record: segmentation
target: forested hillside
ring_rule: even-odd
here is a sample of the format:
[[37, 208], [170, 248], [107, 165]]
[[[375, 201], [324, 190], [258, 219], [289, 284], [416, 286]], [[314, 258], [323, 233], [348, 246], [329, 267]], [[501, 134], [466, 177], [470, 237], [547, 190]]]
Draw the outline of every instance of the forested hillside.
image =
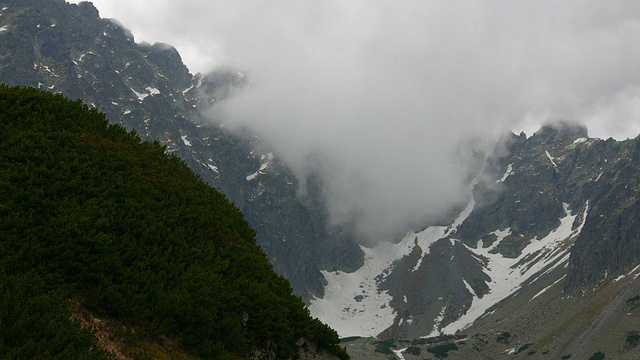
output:
[[362, 252], [346, 230], [328, 226], [328, 217], [317, 181], [308, 178], [308, 196], [302, 198], [298, 189], [298, 180], [279, 158], [253, 137], [239, 137], [220, 124], [210, 124], [199, 111], [222, 100], [224, 92], [242, 82], [234, 70], [191, 75], [176, 49], [168, 44], [136, 42], [132, 33], [116, 21], [101, 18], [96, 8], [89, 2], [69, 4], [63, 0], [0, 0], [0, 82], [12, 85], [29, 86], [63, 94], [71, 99], [79, 99], [105, 113], [110, 121], [137, 131], [142, 139], [167, 145], [166, 152], [177, 155], [208, 184], [227, 196], [243, 213], [245, 218], [257, 232], [256, 240], [267, 255], [276, 272], [289, 280], [295, 292], [306, 300], [323, 294], [323, 270], [353, 271], [363, 264]]
[[203, 182], [176, 156], [167, 156], [159, 143], [142, 142], [139, 136], [117, 125], [110, 125], [104, 114], [77, 101], [33, 89], [0, 85], [0, 258], [0, 353], [2, 358], [105, 358], [110, 355], [95, 347], [95, 338], [72, 317], [72, 302], [92, 314], [131, 329], [118, 334], [132, 352], [148, 343], [161, 344], [168, 353], [174, 351], [188, 358], [241, 358], [267, 349], [279, 358], [297, 357], [302, 339], [346, 359], [335, 332], [310, 316], [299, 298], [292, 295], [288, 281], [275, 273], [264, 254], [255, 243], [255, 233], [238, 210], [221, 194]]

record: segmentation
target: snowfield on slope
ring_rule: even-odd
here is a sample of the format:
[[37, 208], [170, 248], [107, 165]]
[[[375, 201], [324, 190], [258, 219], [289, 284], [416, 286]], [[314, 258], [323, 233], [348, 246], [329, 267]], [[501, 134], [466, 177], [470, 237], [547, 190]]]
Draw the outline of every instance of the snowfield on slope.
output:
[[356, 336], [370, 336], [374, 337], [392, 325], [397, 313], [389, 304], [392, 298], [386, 291], [379, 291], [379, 285], [381, 281], [385, 277], [394, 261], [398, 260], [407, 255], [417, 246], [421, 247], [423, 254], [428, 253], [430, 245], [444, 236], [446, 228], [439, 226], [433, 226], [419, 233], [410, 232], [397, 244], [383, 242], [374, 248], [361, 247], [365, 255], [364, 265], [353, 273], [347, 273], [339, 271], [332, 272], [322, 271], [327, 283], [324, 298], [311, 300], [309, 307], [311, 315], [318, 318], [336, 330], [341, 337]]
[[[489, 252], [498, 245], [499, 241], [494, 242], [491, 247], [483, 248], [480, 240], [476, 249], [467, 247], [472, 252], [488, 259], [485, 273], [493, 280], [488, 283], [490, 289], [488, 294], [479, 299], [472, 290], [471, 293], [474, 297], [471, 307], [466, 313], [457, 320], [449, 324], [442, 329], [442, 333], [451, 334], [468, 327], [485, 313], [487, 309], [519, 290], [524, 283], [536, 275], [541, 276], [540, 271], [547, 273], [568, 261], [570, 248], [569, 242], [577, 237], [581, 232], [584, 222], [573, 231], [572, 227], [577, 215], [570, 215], [569, 204], [563, 204], [565, 216], [561, 218], [559, 226], [542, 239], [534, 238], [517, 258], [505, 258], [500, 253], [493, 254]], [[581, 218], [585, 220], [588, 210], [588, 202]], [[497, 232], [500, 241], [506, 236], [504, 232]]]
[[[356, 336], [369, 336], [374, 337], [393, 325], [397, 313], [390, 305], [392, 298], [387, 291], [380, 291], [379, 287], [381, 283], [392, 270], [393, 263], [410, 254], [417, 246], [422, 253], [416, 265], [411, 271], [416, 271], [429, 251], [432, 244], [453, 234], [473, 210], [475, 203], [471, 190], [475, 183], [469, 188], [469, 203], [450, 227], [432, 226], [418, 233], [410, 232], [398, 243], [382, 243], [373, 248], [361, 247], [365, 255], [364, 265], [353, 273], [347, 273], [340, 271], [322, 272], [327, 281], [324, 298], [316, 298], [311, 300], [309, 307], [311, 315], [318, 318], [336, 330], [341, 337]], [[572, 241], [580, 234], [584, 222], [572, 231], [572, 226], [578, 215], [571, 215], [568, 204], [563, 204], [564, 214], [560, 219], [559, 226], [542, 239], [533, 238], [518, 258], [505, 258], [500, 253], [490, 253], [497, 245], [511, 234], [511, 229], [498, 229], [492, 233], [498, 238], [490, 247], [484, 248], [482, 242], [478, 243], [477, 248], [465, 247], [472, 253], [487, 260], [484, 271], [492, 280], [488, 282], [489, 292], [480, 299], [465, 281], [465, 285], [473, 297], [472, 304], [466, 313], [456, 320], [443, 327], [440, 319], [436, 319], [433, 330], [424, 337], [442, 334], [452, 334], [468, 327], [476, 320], [484, 315], [489, 308], [516, 292], [528, 281], [536, 279], [568, 261]], [[581, 219], [586, 219], [589, 207], [587, 201]]]
[[416, 271], [429, 251], [431, 245], [437, 241], [447, 237], [456, 230], [463, 223], [473, 210], [475, 206], [475, 200], [473, 196], [473, 189], [478, 181], [476, 177], [468, 187], [468, 204], [460, 213], [450, 226], [431, 226], [418, 233], [411, 231], [397, 244], [384, 242], [373, 248], [361, 247], [365, 255], [364, 264], [361, 268], [352, 273], [347, 273], [339, 271], [332, 272], [322, 271], [327, 283], [325, 287], [325, 296], [321, 299], [316, 298], [311, 300], [309, 307], [311, 315], [318, 318], [336, 330], [341, 337], [356, 336], [367, 336], [374, 337], [392, 325], [396, 316], [396, 311], [389, 305], [392, 298], [387, 291], [379, 291], [379, 285], [389, 273], [394, 262], [410, 254], [416, 246], [421, 250], [421, 256], [412, 271]]

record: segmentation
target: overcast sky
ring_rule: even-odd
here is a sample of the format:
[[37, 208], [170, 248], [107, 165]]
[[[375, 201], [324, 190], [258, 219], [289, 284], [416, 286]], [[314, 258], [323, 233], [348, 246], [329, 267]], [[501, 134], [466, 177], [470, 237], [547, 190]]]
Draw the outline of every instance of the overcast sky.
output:
[[640, 1], [564, 0], [539, 0], [533, 1], [487, 0], [436, 1], [422, 0], [227, 0], [94, 0], [103, 17], [115, 18], [132, 31], [137, 41], [164, 42], [177, 46], [191, 72], [205, 72], [219, 66], [234, 66], [247, 73], [252, 86], [210, 113], [215, 119], [237, 126], [249, 126], [285, 160], [302, 180], [311, 171], [318, 171], [325, 182], [330, 211], [336, 222], [355, 220], [363, 236], [386, 237], [435, 217], [454, 202], [464, 201], [465, 157], [468, 151], [459, 147], [472, 136], [488, 141], [506, 130], [526, 130], [530, 135], [541, 123], [560, 118], [587, 124], [593, 137], [634, 138], [640, 131]]

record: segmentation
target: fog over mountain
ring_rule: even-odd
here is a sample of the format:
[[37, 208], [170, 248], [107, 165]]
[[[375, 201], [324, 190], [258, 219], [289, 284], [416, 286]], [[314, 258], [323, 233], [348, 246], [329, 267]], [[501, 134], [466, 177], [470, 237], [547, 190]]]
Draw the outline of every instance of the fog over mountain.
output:
[[541, 123], [558, 119], [585, 123], [594, 137], [635, 137], [640, 131], [640, 5], [635, 1], [463, 1], [292, 1], [233, 1], [103, 0], [94, 2], [103, 16], [115, 18], [131, 29], [138, 41], [163, 41], [176, 46], [193, 72], [231, 66], [245, 73], [250, 85], [208, 111], [212, 121], [220, 121], [238, 129], [248, 127], [287, 162], [302, 182], [312, 171], [320, 175], [331, 215], [335, 223], [353, 222], [364, 239], [383, 240], [438, 218], [453, 204], [466, 202], [466, 180], [470, 148], [487, 146], [503, 132], [536, 129]]

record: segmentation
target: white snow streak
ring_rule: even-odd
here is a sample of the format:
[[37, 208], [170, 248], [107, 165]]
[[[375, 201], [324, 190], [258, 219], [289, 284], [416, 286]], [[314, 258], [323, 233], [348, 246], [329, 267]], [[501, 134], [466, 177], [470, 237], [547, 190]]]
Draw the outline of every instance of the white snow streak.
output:
[[139, 93], [133, 89], [131, 87], [132, 92], [136, 95], [139, 100], [139, 101], [143, 101], [145, 98], [149, 96], [150, 95], [146, 94]]
[[[487, 258], [488, 262], [485, 273], [492, 279], [488, 284], [490, 288], [489, 293], [480, 298], [474, 297], [471, 307], [462, 317], [443, 328], [441, 332], [452, 334], [471, 325], [477, 319], [483, 315], [487, 309], [519, 290], [524, 282], [548, 267], [547, 272], [567, 261], [570, 247], [561, 248], [568, 241], [576, 237], [582, 229], [584, 222], [574, 230], [570, 230], [577, 215], [571, 216], [567, 204], [563, 204], [565, 215], [560, 221], [560, 225], [541, 240], [534, 238], [518, 257], [513, 259], [505, 258], [500, 254], [493, 254], [489, 252], [496, 244], [488, 248], [477, 247], [477, 249], [467, 248], [473, 252]], [[587, 202], [582, 218], [585, 219], [588, 209]]]
[[595, 180], [595, 182], [598, 182], [603, 174], [605, 172], [601, 172]]
[[614, 282], [618, 282], [624, 279], [626, 276], [627, 275], [623, 274], [621, 275], [612, 281], [612, 282], [616, 283]]
[[444, 317], [445, 312], [447, 308], [446, 304], [442, 309], [438, 315], [434, 320], [434, 325], [431, 333], [423, 338], [436, 337], [442, 335], [441, 331], [440, 330], [440, 325]]
[[[628, 273], [628, 275], [630, 275], [637, 271], [639, 268], [640, 270], [640, 265], [637, 266]], [[639, 275], [640, 277], [640, 272], [639, 272], [637, 273], [636, 273], [633, 279], [634, 281]]]
[[556, 169], [557, 167], [557, 165], [554, 160], [555, 160], [555, 158], [551, 156], [549, 152], [546, 150], [545, 149], [545, 153], [548, 158]]
[[191, 142], [189, 141], [188, 140], [186, 135], [182, 135], [181, 138], [183, 142], [186, 146], [192, 146]]
[[507, 168], [501, 179], [500, 179], [495, 182], [504, 182], [509, 176], [514, 174], [513, 169], [513, 164], [508, 164]]
[[191, 89], [195, 88], [194, 87], [193, 83], [191, 86], [182, 91], [183, 95], [187, 95], [185, 94], [188, 93]]
[[207, 165], [210, 169], [216, 173], [219, 173], [219, 171], [218, 167], [215, 166], [210, 164], [207, 164]]
[[4, 32], [9, 30], [9, 27], [7, 25], [3, 25], [5, 26], [0, 27], [0, 33]]
[[272, 152], [269, 153], [265, 155], [261, 155], [261, 164], [258, 170], [255, 172], [247, 176], [246, 179], [248, 181], [254, 180], [258, 175], [262, 175], [266, 173], [272, 159], [273, 161], [274, 157], [274, 156]]
[[[442, 226], [432, 226], [417, 234], [417, 246], [421, 249], [422, 253], [421, 256], [412, 270], [413, 271], [417, 271], [421, 265], [425, 256], [429, 254], [430, 246], [438, 240], [444, 237], [444, 235], [446, 228]], [[407, 237], [411, 236], [412, 232], [410, 232]]]
[[537, 297], [541, 295], [549, 289], [558, 283], [566, 277], [566, 274], [560, 278], [550, 285], [546, 287], [533, 296], [529, 301], [529, 302], [533, 300]]
[[402, 348], [404, 349], [396, 350], [392, 350], [394, 354], [395, 354], [397, 358], [401, 360], [405, 360], [405, 359], [402, 354], [402, 353], [408, 349], [409, 348]]

